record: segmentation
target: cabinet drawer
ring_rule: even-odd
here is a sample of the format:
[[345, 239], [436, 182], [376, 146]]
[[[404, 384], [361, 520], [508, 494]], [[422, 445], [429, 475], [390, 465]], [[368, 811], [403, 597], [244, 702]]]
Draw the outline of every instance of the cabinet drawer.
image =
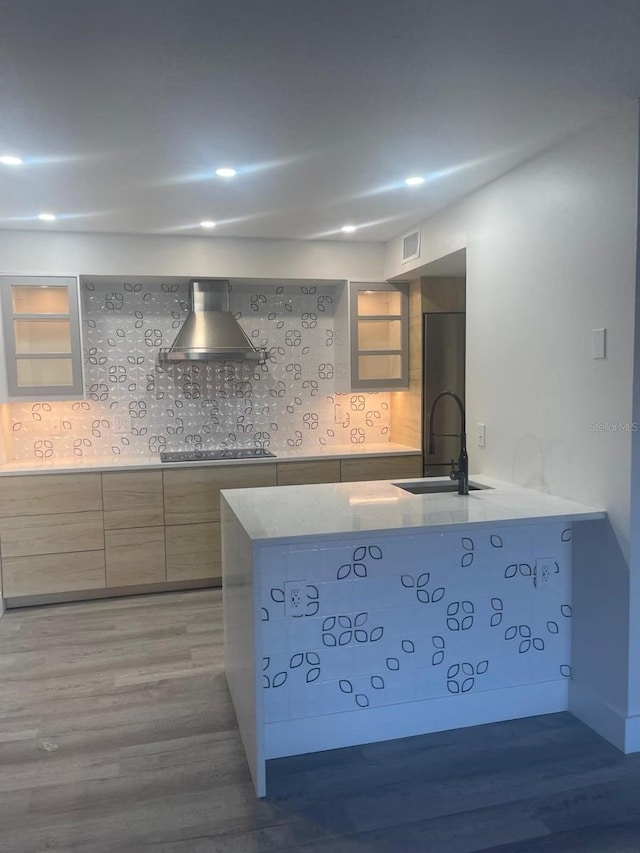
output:
[[105, 556], [103, 550], [74, 553], [4, 558], [2, 564], [3, 595], [7, 598], [22, 596], [66, 592], [77, 590], [103, 589], [105, 585]]
[[165, 528], [166, 538], [167, 581], [172, 581], [203, 578], [221, 578], [221, 543], [219, 522], [198, 524], [170, 525]]
[[102, 512], [77, 512], [39, 516], [20, 516], [9, 519], [0, 519], [0, 548], [3, 560], [9, 557], [31, 556], [46, 554], [60, 554], [73, 552], [102, 550], [104, 546]]
[[405, 455], [399, 456], [373, 457], [341, 460], [341, 478], [343, 482], [352, 482], [368, 480], [381, 480], [409, 478], [422, 476], [421, 456], [417, 454], [412, 456]]
[[341, 475], [340, 468], [340, 459], [331, 460], [290, 462], [277, 463], [277, 485], [293, 485], [340, 482]]
[[164, 516], [165, 524], [190, 524], [220, 521], [220, 490], [225, 489], [270, 486], [276, 486], [276, 464], [239, 464], [174, 470], [164, 472]]
[[106, 583], [108, 587], [160, 583], [166, 581], [164, 531], [162, 527], [149, 527], [120, 530], [105, 530]]
[[105, 529], [112, 529], [159, 526], [163, 525], [163, 495], [161, 470], [147, 472], [128, 472], [108, 473], [102, 474], [102, 489]]
[[101, 474], [58, 474], [11, 476], [0, 477], [0, 517], [7, 517], [102, 510]]

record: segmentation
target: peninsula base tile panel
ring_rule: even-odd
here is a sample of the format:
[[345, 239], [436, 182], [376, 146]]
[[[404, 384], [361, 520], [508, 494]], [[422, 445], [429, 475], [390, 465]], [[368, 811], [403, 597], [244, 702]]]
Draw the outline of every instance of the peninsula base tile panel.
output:
[[565, 680], [571, 676], [571, 530], [560, 524], [509, 527], [462, 536], [456, 533], [392, 536], [330, 547], [268, 546], [260, 547], [260, 616], [264, 723], [271, 723], [350, 711], [356, 714], [370, 708]]
[[334, 321], [336, 286], [274, 285], [232, 287], [230, 308], [254, 344], [267, 349], [268, 355], [265, 365], [226, 362], [211, 362], [159, 365], [158, 350], [171, 344], [188, 313], [187, 279], [182, 283], [140, 283], [133, 279], [107, 283], [86, 278], [81, 279], [86, 400], [62, 403], [11, 404], [12, 454], [16, 460], [37, 458], [50, 459], [78, 456], [124, 456], [196, 448], [261, 446], [275, 450], [297, 448], [302, 451], [335, 445], [389, 441], [390, 393], [337, 394], [335, 390]]

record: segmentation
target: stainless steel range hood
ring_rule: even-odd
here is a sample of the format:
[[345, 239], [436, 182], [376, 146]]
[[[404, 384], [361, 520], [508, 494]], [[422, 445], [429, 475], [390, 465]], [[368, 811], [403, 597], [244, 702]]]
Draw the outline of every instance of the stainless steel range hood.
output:
[[266, 357], [266, 350], [254, 347], [242, 328], [229, 311], [229, 281], [219, 279], [190, 280], [189, 288], [190, 310], [172, 346], [159, 352], [160, 363], [187, 361], [209, 361], [213, 360], [256, 361], [263, 362]]

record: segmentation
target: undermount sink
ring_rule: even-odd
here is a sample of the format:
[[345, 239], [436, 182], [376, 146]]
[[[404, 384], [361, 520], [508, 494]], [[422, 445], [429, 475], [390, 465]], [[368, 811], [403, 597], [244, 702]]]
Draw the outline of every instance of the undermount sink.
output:
[[[458, 491], [458, 486], [457, 482], [429, 482], [424, 480], [411, 483], [392, 483], [397, 487], [413, 494], [427, 494], [454, 493]], [[484, 490], [492, 487], [480, 485], [473, 483], [469, 483], [469, 491]]]

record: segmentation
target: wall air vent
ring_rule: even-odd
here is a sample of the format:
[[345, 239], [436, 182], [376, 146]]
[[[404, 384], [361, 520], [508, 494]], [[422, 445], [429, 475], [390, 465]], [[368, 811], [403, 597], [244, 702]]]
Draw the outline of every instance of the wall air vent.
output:
[[420, 230], [418, 229], [403, 236], [402, 241], [402, 264], [420, 257]]

